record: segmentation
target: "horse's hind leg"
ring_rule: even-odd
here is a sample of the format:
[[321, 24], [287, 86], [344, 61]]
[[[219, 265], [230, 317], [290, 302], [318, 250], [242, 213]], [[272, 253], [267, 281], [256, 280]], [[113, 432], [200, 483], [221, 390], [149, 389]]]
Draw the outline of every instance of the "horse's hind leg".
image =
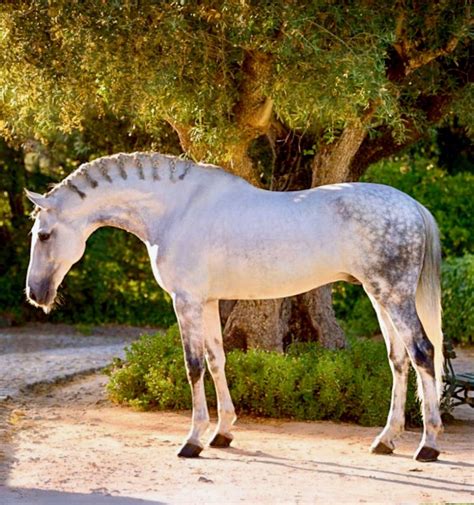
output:
[[406, 348], [417, 375], [420, 397], [421, 395], [424, 427], [422, 440], [414, 458], [420, 461], [435, 461], [440, 453], [437, 447], [437, 437], [442, 428], [435, 377], [434, 358], [434, 347], [427, 337], [417, 313], [414, 296], [410, 298], [406, 298], [399, 303], [391, 302], [383, 305]]
[[218, 424], [214, 435], [210, 443], [211, 447], [228, 447], [233, 439], [231, 432], [231, 428], [236, 419], [235, 415], [235, 411], [229, 391], [225, 375], [225, 355], [223, 346], [220, 319], [217, 301], [211, 301], [206, 304], [204, 308], [204, 326], [205, 338], [206, 358], [208, 365], [216, 390], [218, 409]]
[[371, 447], [371, 452], [378, 454], [391, 454], [395, 448], [394, 443], [394, 439], [403, 431], [405, 423], [405, 405], [407, 390], [409, 359], [406, 349], [402, 341], [398, 336], [389, 316], [377, 301], [370, 294], [369, 297], [375, 309], [387, 348], [388, 356], [393, 378], [393, 382], [390, 409], [386, 425], [383, 430], [374, 441]]

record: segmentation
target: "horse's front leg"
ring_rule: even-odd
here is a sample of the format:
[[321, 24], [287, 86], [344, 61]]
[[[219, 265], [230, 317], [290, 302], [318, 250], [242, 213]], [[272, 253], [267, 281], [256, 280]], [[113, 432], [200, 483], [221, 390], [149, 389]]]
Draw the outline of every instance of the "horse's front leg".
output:
[[209, 369], [212, 376], [216, 391], [218, 408], [218, 425], [210, 444], [213, 447], [228, 447], [233, 439], [231, 429], [236, 419], [235, 415], [235, 411], [229, 391], [225, 374], [225, 355], [223, 345], [220, 318], [218, 305], [218, 301], [209, 301], [204, 308], [204, 321], [205, 339], [206, 357]]
[[184, 295], [175, 295], [174, 300], [174, 306], [178, 321], [183, 345], [187, 374], [192, 393], [192, 424], [190, 432], [185, 442], [178, 453], [179, 457], [197, 457], [203, 449], [201, 438], [209, 426], [209, 418], [204, 387], [204, 372], [205, 368], [204, 357], [204, 323], [203, 319], [204, 306], [201, 302], [197, 302]]

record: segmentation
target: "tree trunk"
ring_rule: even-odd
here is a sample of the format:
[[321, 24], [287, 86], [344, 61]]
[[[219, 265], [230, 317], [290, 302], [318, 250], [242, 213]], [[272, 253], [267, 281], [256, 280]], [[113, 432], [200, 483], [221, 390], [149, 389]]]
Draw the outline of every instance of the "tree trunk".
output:
[[346, 127], [337, 141], [332, 144], [321, 146], [313, 161], [312, 180], [312, 187], [323, 185], [352, 181], [351, 164], [353, 159], [357, 153], [366, 135], [365, 127], [361, 124], [357, 123]]
[[257, 348], [269, 350], [283, 351], [283, 341], [287, 331], [287, 317], [282, 317], [286, 312], [281, 308], [285, 299], [277, 299], [273, 300], [266, 300], [238, 301], [236, 302], [225, 323], [224, 332], [224, 343], [226, 349], [232, 349], [237, 348], [245, 350], [249, 348]]

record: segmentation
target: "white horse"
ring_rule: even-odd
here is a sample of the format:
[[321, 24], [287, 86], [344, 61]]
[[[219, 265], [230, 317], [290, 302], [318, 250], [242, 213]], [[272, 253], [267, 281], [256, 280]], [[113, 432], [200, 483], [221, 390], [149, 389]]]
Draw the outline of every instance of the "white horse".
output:
[[407, 195], [387, 186], [359, 183], [330, 185], [304, 191], [272, 192], [259, 189], [215, 166], [199, 164], [160, 154], [136, 153], [105, 157], [83, 165], [44, 196], [27, 191], [27, 196], [36, 206], [26, 292], [30, 301], [48, 312], [52, 306], [58, 287], [69, 270], [83, 255], [88, 237], [99, 227], [114, 226], [135, 234], [146, 244], [156, 282], [172, 296], [181, 333], [193, 405], [191, 430], [178, 455], [184, 457], [197, 457], [203, 448], [201, 439], [210, 424], [203, 382], [206, 361], [215, 384], [218, 401], [218, 424], [210, 446], [228, 447], [233, 438], [231, 431], [235, 415], [224, 372], [225, 361], [217, 301], [224, 299], [268, 299], [295, 295], [335, 281], [357, 281], [362, 284], [376, 310], [387, 347], [393, 376], [391, 407], [386, 426], [370, 447], [373, 453], [391, 453], [394, 448], [393, 440], [403, 430], [408, 370], [410, 360], [417, 373], [424, 423], [423, 437], [415, 456], [418, 461], [435, 461], [439, 455], [436, 440], [442, 426], [438, 406], [442, 380], [442, 342], [439, 275], [440, 251], [437, 228], [433, 218], [426, 209]]

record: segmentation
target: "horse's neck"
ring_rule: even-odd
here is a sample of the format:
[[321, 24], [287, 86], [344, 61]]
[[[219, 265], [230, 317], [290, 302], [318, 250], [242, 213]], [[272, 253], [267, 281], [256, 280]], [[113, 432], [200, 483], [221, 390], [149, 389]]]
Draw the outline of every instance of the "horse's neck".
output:
[[126, 179], [116, 179], [111, 183], [107, 182], [99, 185], [96, 189], [88, 190], [87, 195], [82, 201], [65, 212], [77, 213], [83, 220], [89, 234], [101, 227], [110, 226], [122, 229], [132, 233], [145, 242], [150, 242], [154, 240], [162, 223], [164, 216], [168, 216], [175, 211], [180, 212], [192, 204], [196, 193], [219, 191], [222, 182], [228, 184], [239, 180], [222, 171], [203, 168], [198, 165], [193, 164], [180, 166], [176, 171], [166, 167], [160, 171], [158, 179], [136, 177], [131, 176]]
[[109, 226], [123, 229], [134, 234], [145, 241], [147, 230], [144, 224], [141, 216], [144, 208], [148, 206], [147, 200], [141, 192], [128, 190], [120, 187], [110, 187], [101, 189], [96, 191], [79, 203], [75, 200], [67, 202], [64, 206], [62, 212], [74, 222], [83, 223], [78, 225], [86, 230], [87, 237], [99, 228]]

